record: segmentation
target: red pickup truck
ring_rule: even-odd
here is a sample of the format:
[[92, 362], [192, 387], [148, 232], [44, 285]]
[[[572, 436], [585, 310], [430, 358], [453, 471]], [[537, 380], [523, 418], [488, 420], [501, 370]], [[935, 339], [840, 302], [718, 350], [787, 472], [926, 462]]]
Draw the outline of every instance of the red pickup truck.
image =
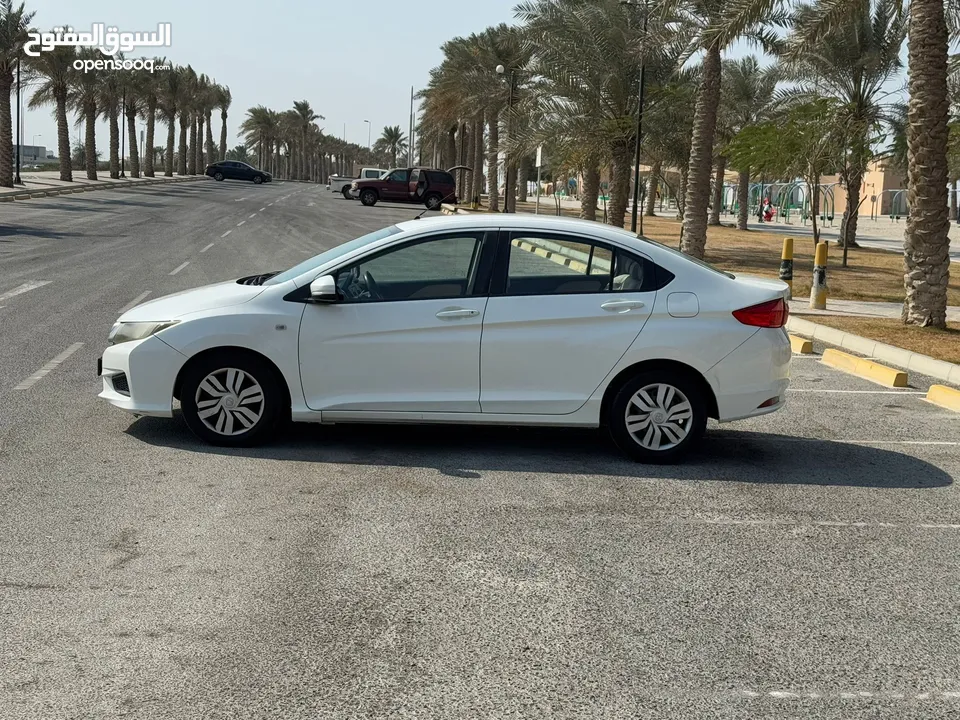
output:
[[379, 179], [357, 179], [351, 185], [351, 195], [358, 198], [364, 206], [374, 206], [378, 201], [423, 204], [430, 210], [438, 210], [442, 203], [457, 203], [455, 178], [447, 171], [421, 167], [394, 169]]

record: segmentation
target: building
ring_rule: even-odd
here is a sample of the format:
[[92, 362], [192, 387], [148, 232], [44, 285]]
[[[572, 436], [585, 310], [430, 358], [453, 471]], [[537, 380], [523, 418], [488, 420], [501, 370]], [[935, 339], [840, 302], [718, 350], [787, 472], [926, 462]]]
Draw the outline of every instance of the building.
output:
[[[906, 216], [906, 179], [903, 173], [891, 166], [888, 157], [880, 157], [870, 163], [864, 176], [861, 188], [861, 201], [859, 211], [859, 217]], [[838, 223], [846, 208], [846, 188], [841, 184], [839, 175], [821, 177], [821, 187], [832, 189], [832, 213]]]
[[[20, 153], [21, 163], [47, 161], [48, 155], [45, 146], [23, 145], [20, 148]], [[17, 145], [13, 145], [14, 158], [16, 157]]]

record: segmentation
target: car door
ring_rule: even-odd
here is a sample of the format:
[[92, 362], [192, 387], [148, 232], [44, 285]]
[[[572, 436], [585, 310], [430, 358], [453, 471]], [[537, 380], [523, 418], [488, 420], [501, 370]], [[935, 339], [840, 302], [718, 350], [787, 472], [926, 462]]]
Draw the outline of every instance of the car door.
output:
[[224, 173], [224, 177], [228, 179], [242, 179], [241, 170], [241, 163], [234, 161], [227, 161], [223, 163], [224, 167], [223, 171]]
[[479, 375], [481, 330], [497, 239], [495, 232], [457, 230], [420, 238], [357, 260], [334, 273], [343, 301], [333, 304], [308, 304], [302, 318], [299, 343], [301, 378], [308, 407], [319, 411], [376, 412], [479, 412], [480, 379]]
[[405, 201], [408, 197], [408, 190], [409, 170], [405, 169], [397, 169], [390, 173], [380, 192], [381, 199], [387, 201]]
[[421, 175], [422, 171], [418, 168], [411, 169], [408, 181], [408, 186], [407, 193], [408, 199], [418, 195], [418, 186], [426, 177]]
[[484, 320], [481, 353], [481, 409], [485, 413], [569, 414], [582, 407], [638, 336], [651, 313], [655, 301], [656, 267], [648, 260], [587, 236], [519, 230], [501, 232], [498, 259]]

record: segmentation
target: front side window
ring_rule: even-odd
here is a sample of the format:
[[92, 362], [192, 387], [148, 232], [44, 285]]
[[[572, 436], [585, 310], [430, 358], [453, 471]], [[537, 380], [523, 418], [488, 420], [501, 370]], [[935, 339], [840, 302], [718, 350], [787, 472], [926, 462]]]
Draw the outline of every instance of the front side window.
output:
[[408, 180], [409, 171], [405, 169], [401, 170], [396, 170], [390, 174], [390, 175], [387, 179], [392, 182], [401, 182], [406, 183]]
[[659, 289], [657, 266], [645, 258], [592, 241], [568, 236], [523, 232], [515, 232], [510, 235], [509, 257], [505, 290], [506, 295], [530, 295], [641, 292]]
[[337, 283], [346, 303], [467, 297], [472, 294], [476, 276], [482, 233], [457, 233], [406, 245], [357, 262], [337, 272]]

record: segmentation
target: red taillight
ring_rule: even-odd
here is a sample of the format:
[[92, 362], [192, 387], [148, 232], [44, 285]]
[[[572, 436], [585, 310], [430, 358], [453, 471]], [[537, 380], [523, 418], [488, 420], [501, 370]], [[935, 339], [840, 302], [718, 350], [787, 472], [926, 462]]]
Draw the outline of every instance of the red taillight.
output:
[[733, 314], [739, 322], [750, 326], [770, 328], [779, 328], [785, 326], [789, 313], [789, 307], [782, 298], [777, 299], [734, 311]]

